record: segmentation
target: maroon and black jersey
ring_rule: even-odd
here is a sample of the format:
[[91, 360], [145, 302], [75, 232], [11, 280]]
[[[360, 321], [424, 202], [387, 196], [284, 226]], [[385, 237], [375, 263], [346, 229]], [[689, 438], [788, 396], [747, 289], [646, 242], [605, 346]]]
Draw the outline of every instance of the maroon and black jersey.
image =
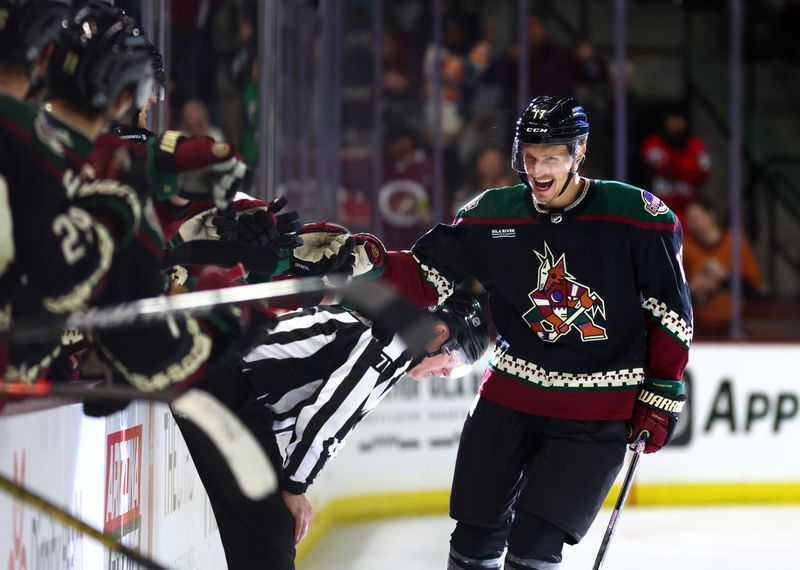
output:
[[[479, 391], [483, 397], [509, 407], [536, 415], [583, 420], [629, 419], [639, 384], [646, 377], [681, 380], [692, 337], [692, 317], [690, 297], [682, 266], [682, 231], [679, 221], [663, 202], [649, 192], [613, 181], [589, 180], [579, 198], [563, 211], [539, 211], [525, 185], [488, 190], [461, 209], [451, 225], [436, 225], [407, 253], [391, 253], [384, 277], [423, 305], [442, 301], [451, 292], [453, 283], [471, 276], [480, 280], [487, 289], [498, 337]], [[407, 272], [412, 259], [419, 271]]]

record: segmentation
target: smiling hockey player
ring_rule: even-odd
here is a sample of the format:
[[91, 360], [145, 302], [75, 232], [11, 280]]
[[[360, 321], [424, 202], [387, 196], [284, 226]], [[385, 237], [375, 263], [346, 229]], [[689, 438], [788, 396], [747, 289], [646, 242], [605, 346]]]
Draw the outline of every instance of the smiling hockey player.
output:
[[458, 522], [450, 542], [450, 569], [555, 569], [561, 561], [563, 543], [575, 544], [587, 533], [623, 462], [627, 441], [648, 430], [647, 452], [655, 452], [668, 442], [685, 399], [682, 377], [692, 336], [691, 302], [682, 266], [682, 228], [672, 211], [652, 193], [619, 182], [585, 179], [577, 173], [586, 156], [589, 125], [584, 109], [573, 99], [542, 96], [533, 99], [518, 120], [511, 161], [524, 184], [486, 191], [459, 210], [453, 223], [437, 225], [417, 242], [410, 252], [381, 252], [382, 279], [422, 306], [434, 305], [452, 293], [452, 284], [474, 276], [486, 287], [498, 333], [496, 346], [461, 437], [451, 496], [451, 516]]

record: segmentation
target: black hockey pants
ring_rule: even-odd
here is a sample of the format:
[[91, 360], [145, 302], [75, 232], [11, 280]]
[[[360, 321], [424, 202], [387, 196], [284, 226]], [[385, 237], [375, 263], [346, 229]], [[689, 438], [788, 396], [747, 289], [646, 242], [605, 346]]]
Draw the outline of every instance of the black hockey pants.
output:
[[458, 522], [451, 538], [451, 567], [465, 570], [498, 568], [507, 546], [506, 568], [548, 570], [559, 567], [563, 543], [576, 544], [584, 536], [597, 514], [623, 463], [626, 449], [625, 421], [582, 421], [532, 416], [479, 398], [464, 426], [460, 441], [451, 495], [450, 516]]

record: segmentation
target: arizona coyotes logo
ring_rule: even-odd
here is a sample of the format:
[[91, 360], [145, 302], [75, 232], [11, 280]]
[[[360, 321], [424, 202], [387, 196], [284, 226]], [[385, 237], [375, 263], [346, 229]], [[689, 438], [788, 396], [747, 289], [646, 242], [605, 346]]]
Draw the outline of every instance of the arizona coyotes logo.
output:
[[529, 297], [534, 306], [522, 316], [531, 328], [543, 341], [554, 342], [576, 327], [583, 342], [603, 340], [607, 339], [606, 329], [596, 324], [594, 319], [598, 314], [605, 318], [604, 300], [585, 285], [579, 284], [568, 271], [564, 254], [556, 260], [545, 242], [544, 255], [534, 250], [540, 261], [538, 287], [529, 293]]

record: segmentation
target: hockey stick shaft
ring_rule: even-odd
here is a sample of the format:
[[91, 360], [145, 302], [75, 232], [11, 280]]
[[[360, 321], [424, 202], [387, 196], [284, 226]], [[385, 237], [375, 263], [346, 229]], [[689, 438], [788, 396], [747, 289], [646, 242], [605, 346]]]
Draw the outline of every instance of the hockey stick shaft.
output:
[[617, 523], [630, 491], [638, 465], [639, 460], [644, 449], [649, 435], [648, 430], [644, 430], [638, 434], [637, 438], [631, 446], [633, 451], [633, 455], [621, 489], [604, 535], [601, 545], [594, 563], [593, 570], [600, 570], [604, 562], [611, 540], [616, 529]]
[[328, 293], [340, 296], [342, 304], [348, 304], [373, 321], [383, 321], [390, 325], [394, 325], [410, 350], [415, 353], [421, 351], [433, 335], [429, 321], [423, 317], [406, 302], [387, 287], [375, 281], [364, 281], [335, 286], [319, 276], [257, 284], [245, 285], [206, 291], [201, 291], [143, 299], [71, 314], [68, 318], [37, 322], [15, 323], [11, 331], [0, 334], [0, 341], [22, 344], [39, 340], [48, 335], [52, 335], [64, 330], [95, 330], [108, 329], [156, 321], [162, 321], [177, 315], [206, 315], [217, 307], [232, 304], [271, 300], [315, 293]]
[[83, 312], [76, 312], [63, 319], [50, 319], [46, 321], [32, 321], [15, 323], [11, 331], [6, 334], [13, 343], [22, 343], [40, 340], [42, 336], [60, 330], [98, 330], [163, 320], [178, 315], [200, 315], [209, 313], [216, 307], [232, 304], [282, 298], [311, 293], [327, 291], [331, 289], [321, 278], [312, 277], [303, 279], [296, 279], [202, 291], [184, 293], [176, 295], [147, 298], [106, 307], [95, 307]]
[[40, 510], [66, 526], [98, 541], [109, 550], [121, 553], [136, 563], [142, 568], [149, 570], [167, 570], [166, 567], [122, 544], [110, 536], [100, 531], [81, 520], [34, 492], [0, 474], [0, 487], [11, 496], [23, 502]]

